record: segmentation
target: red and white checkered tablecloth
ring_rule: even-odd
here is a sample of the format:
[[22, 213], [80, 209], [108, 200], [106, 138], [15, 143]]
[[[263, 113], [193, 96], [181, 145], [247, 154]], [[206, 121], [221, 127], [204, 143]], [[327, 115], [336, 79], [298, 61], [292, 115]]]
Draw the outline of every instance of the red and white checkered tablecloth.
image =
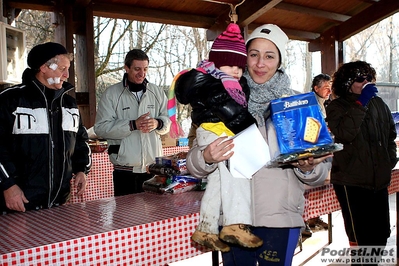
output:
[[[71, 182], [72, 190], [72, 194], [69, 202], [71, 203], [84, 202], [99, 199], [109, 198], [114, 196], [113, 180], [112, 179], [113, 165], [109, 160], [107, 152], [100, 153], [92, 153], [92, 166], [91, 171], [88, 175], [87, 180], [87, 185], [86, 192], [80, 197], [76, 196], [76, 190], [74, 184], [73, 178]], [[185, 152], [189, 150], [188, 146], [176, 146], [174, 147], [164, 147], [163, 152], [165, 156], [175, 154], [181, 152]]]
[[72, 266], [79, 265], [89, 266], [94, 265], [124, 265], [149, 266], [166, 265], [172, 262], [182, 260], [209, 251], [191, 241], [190, 237], [199, 221], [199, 209], [202, 192], [188, 192], [176, 195], [163, 195], [143, 193], [61, 206], [50, 209], [10, 214], [0, 216], [0, 265], [4, 266], [17, 265], [68, 265]]
[[[113, 197], [112, 177], [112, 166], [109, 162], [107, 153], [98, 153], [93, 156], [93, 168], [89, 178], [89, 186], [86, 194], [80, 199], [82, 203], [69, 204], [55, 208], [24, 213], [16, 213], [0, 216], [0, 266], [21, 265], [66, 265], [70, 266], [81, 265], [88, 266], [117, 265], [150, 266], [164, 265], [198, 255], [209, 250], [193, 243], [190, 238], [198, 223], [200, 203], [203, 192], [193, 191], [175, 195], [163, 195], [148, 193], [143, 193], [118, 197]], [[305, 192], [305, 208], [304, 219], [315, 217], [333, 212], [340, 209], [340, 207], [331, 184], [310, 189]], [[389, 194], [399, 192], [399, 170], [393, 170], [392, 175], [392, 181], [389, 190]], [[189, 149], [182, 147], [174, 147], [165, 151], [172, 154]]]
[[[340, 206], [335, 194], [332, 184], [328, 184], [323, 186], [309, 189], [305, 190], [305, 203], [304, 212], [303, 216], [305, 220], [327, 214], [335, 211], [340, 210]], [[391, 194], [399, 191], [399, 170], [392, 170], [392, 176], [391, 183], [388, 189], [389, 194]]]
[[189, 148], [188, 146], [172, 146], [170, 147], [165, 147], [163, 148], [163, 152], [164, 156], [172, 155], [180, 152], [186, 152], [190, 149]]
[[340, 209], [340, 206], [335, 194], [332, 184], [328, 184], [323, 186], [309, 189], [305, 190], [305, 200], [304, 215], [303, 213], [304, 220], [306, 220], [326, 214], [331, 213]]
[[[75, 196], [75, 191], [73, 191], [70, 201], [71, 203], [82, 202], [93, 200], [113, 197], [113, 187], [112, 176], [113, 166], [109, 161], [107, 152], [101, 153], [93, 153], [93, 164], [92, 169], [88, 176], [88, 185], [85, 194], [80, 197]], [[306, 220], [310, 218], [316, 217], [336, 211], [340, 209], [340, 207], [334, 191], [332, 185], [328, 184], [320, 187], [309, 189], [305, 191], [305, 196], [304, 219]], [[390, 194], [399, 191], [399, 169], [392, 171], [392, 179], [390, 187], [388, 188]], [[163, 149], [164, 155], [170, 155], [189, 150], [188, 146], [177, 146], [175, 147], [164, 147]], [[74, 183], [72, 179], [72, 188]]]

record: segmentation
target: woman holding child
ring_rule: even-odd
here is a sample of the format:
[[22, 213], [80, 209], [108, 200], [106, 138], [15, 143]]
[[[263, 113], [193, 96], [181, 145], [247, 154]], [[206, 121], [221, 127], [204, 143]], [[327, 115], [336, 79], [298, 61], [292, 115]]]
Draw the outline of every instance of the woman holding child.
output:
[[[304, 226], [303, 217], [305, 183], [309, 185], [319, 185], [323, 183], [331, 166], [329, 158], [333, 155], [328, 155], [323, 157], [300, 160], [286, 167], [274, 168], [263, 167], [251, 178], [252, 198], [252, 204], [251, 208], [253, 225], [252, 232], [263, 240], [263, 244], [259, 247], [250, 249], [231, 244], [229, 252], [222, 252], [224, 266], [261, 265], [291, 265], [294, 252], [299, 239], [300, 229]], [[284, 60], [285, 46], [288, 40], [287, 35], [276, 25], [266, 24], [254, 30], [246, 41], [247, 57], [247, 69], [244, 74], [250, 88], [250, 95], [247, 108], [257, 121], [258, 127], [266, 141], [268, 142], [267, 131], [264, 120], [264, 114], [271, 100], [294, 94], [290, 86], [290, 80], [282, 66]], [[220, 137], [207, 146], [194, 146], [187, 155], [187, 161], [190, 172], [200, 173], [203, 177], [216, 169], [208, 165], [220, 163], [231, 158], [232, 154], [227, 152], [232, 150], [234, 144], [233, 140], [226, 140], [226, 137]], [[277, 144], [269, 143], [270, 148]]]

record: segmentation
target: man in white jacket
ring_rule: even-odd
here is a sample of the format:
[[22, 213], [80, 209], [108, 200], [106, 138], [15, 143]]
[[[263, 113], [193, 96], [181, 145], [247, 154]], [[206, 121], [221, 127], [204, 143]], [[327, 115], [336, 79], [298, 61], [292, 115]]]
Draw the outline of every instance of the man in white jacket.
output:
[[109, 87], [103, 94], [99, 103], [94, 128], [95, 133], [100, 137], [106, 139], [109, 145], [108, 150], [109, 158], [114, 166], [113, 176], [114, 188], [114, 196], [118, 196], [136, 193], [143, 192], [142, 186], [143, 182], [153, 177], [146, 172], [146, 166], [154, 162], [156, 156], [162, 156], [162, 144], [160, 136], [168, 133], [170, 128], [170, 120], [167, 113], [167, 97], [163, 90], [162, 90], [154, 84], [147, 82], [146, 75], [148, 71], [149, 59], [147, 55], [144, 51], [137, 49], [133, 49], [126, 55], [124, 68], [126, 72], [123, 77], [123, 81]]

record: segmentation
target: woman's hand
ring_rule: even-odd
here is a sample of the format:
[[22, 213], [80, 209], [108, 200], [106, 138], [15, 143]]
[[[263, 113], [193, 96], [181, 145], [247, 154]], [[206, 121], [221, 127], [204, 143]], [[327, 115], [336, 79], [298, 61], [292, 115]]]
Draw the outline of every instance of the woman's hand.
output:
[[230, 159], [234, 153], [232, 150], [233, 146], [234, 148], [233, 139], [229, 139], [227, 138], [229, 137], [225, 136], [224, 137], [220, 137], [208, 145], [203, 152], [203, 156], [207, 164], [217, 163]]
[[307, 158], [303, 160], [299, 160], [291, 163], [294, 167], [296, 167], [302, 172], [309, 172], [313, 170], [316, 166], [318, 164], [328, 158], [333, 157], [333, 153], [331, 153], [324, 156], [316, 158], [312, 157]]

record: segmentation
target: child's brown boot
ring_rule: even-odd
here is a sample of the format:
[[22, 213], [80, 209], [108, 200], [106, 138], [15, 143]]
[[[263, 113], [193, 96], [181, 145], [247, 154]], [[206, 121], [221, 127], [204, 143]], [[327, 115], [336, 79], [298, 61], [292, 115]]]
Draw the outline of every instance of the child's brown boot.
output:
[[216, 234], [212, 234], [203, 232], [196, 230], [191, 237], [191, 239], [195, 242], [199, 244], [207, 247], [215, 251], [227, 252], [230, 251], [230, 247], [225, 243], [220, 240], [218, 235]]
[[251, 232], [249, 228], [249, 226], [242, 224], [236, 224], [234, 225], [224, 226], [219, 235], [219, 238], [224, 241], [233, 244], [237, 244], [244, 247], [251, 248], [255, 248], [260, 246], [263, 244], [263, 240], [258, 237]]

